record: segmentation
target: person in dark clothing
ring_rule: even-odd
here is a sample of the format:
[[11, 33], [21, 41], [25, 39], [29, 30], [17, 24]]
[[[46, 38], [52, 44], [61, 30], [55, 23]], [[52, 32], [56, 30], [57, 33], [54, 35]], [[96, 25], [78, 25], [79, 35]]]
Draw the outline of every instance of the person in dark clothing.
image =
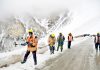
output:
[[71, 33], [69, 33], [68, 38], [68, 49], [70, 49], [72, 40], [73, 40], [73, 37]]
[[[36, 51], [32, 51], [34, 61], [34, 65], [37, 65], [37, 62]], [[25, 55], [24, 58], [23, 62], [21, 62], [22, 64], [26, 62], [28, 55], [29, 57], [30, 51], [27, 50]]]
[[59, 35], [57, 39], [58, 45], [57, 50], [58, 52], [60, 46], [61, 49], [61, 53], [63, 49], [63, 46], [65, 38], [62, 33], [59, 33]]
[[95, 46], [96, 51], [98, 51], [98, 47], [100, 52], [100, 34], [98, 32], [97, 35], [96, 35], [94, 40]]
[[50, 54], [54, 54], [55, 46], [53, 46], [49, 45], [50, 53]]

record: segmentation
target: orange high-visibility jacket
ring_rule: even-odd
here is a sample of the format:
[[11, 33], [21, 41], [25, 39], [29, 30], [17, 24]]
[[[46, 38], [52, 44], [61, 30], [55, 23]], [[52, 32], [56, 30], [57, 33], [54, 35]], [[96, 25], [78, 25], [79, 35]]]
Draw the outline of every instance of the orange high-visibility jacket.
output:
[[31, 37], [31, 39], [29, 35], [27, 38], [27, 42], [32, 43], [32, 45], [35, 47], [30, 47], [32, 46], [28, 45], [27, 50], [31, 52], [36, 51], [37, 51], [37, 46], [38, 42], [37, 38], [36, 40], [34, 36]]
[[73, 40], [73, 36], [68, 36], [68, 41], [72, 41]]

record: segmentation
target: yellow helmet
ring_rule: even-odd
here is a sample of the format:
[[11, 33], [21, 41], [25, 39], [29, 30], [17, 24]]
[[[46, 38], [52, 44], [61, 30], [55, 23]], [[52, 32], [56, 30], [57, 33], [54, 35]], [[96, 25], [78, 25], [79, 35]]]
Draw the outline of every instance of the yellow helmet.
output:
[[28, 32], [33, 32], [33, 30], [31, 29], [29, 29]]
[[52, 37], [55, 37], [55, 34], [51, 34]]

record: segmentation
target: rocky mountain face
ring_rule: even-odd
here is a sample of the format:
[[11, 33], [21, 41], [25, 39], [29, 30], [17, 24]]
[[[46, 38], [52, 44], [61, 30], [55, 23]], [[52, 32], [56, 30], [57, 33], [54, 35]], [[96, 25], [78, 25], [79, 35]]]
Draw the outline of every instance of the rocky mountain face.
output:
[[22, 40], [24, 35], [24, 39], [27, 35], [27, 30], [30, 28], [32, 28], [35, 35], [37, 35], [39, 39], [40, 38], [47, 36], [45, 35], [47, 34], [55, 30], [56, 30], [62, 26], [64, 26], [70, 22], [71, 17], [68, 11], [66, 11], [64, 12], [56, 15], [52, 15], [46, 18], [38, 18], [31, 15], [32, 16], [27, 15], [29, 16], [19, 16], [21, 17], [15, 16], [7, 18], [3, 19], [5, 20], [0, 20], [0, 52], [9, 51], [11, 51], [13, 47], [14, 49], [15, 47], [14, 42], [17, 41], [21, 41], [21, 38]]

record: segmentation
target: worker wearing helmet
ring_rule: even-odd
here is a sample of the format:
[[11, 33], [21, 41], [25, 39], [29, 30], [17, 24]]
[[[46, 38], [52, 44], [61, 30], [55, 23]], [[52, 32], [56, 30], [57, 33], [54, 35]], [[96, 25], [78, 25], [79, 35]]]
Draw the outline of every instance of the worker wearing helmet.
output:
[[54, 53], [55, 45], [54, 47], [56, 39], [54, 34], [51, 34], [48, 39], [48, 43], [50, 50], [50, 54], [54, 54]]
[[29, 35], [26, 40], [27, 46], [27, 50], [25, 56], [24, 55], [24, 60], [21, 62], [22, 64], [26, 62], [27, 58], [30, 53], [31, 52], [32, 52], [34, 61], [34, 65], [38, 64], [37, 63], [37, 59], [36, 54], [38, 41], [37, 37], [34, 36], [33, 31], [31, 28], [28, 32], [29, 34]]
[[95, 46], [96, 51], [98, 51], [98, 47], [100, 52], [100, 33], [96, 33], [98, 34], [96, 35], [94, 40]]

